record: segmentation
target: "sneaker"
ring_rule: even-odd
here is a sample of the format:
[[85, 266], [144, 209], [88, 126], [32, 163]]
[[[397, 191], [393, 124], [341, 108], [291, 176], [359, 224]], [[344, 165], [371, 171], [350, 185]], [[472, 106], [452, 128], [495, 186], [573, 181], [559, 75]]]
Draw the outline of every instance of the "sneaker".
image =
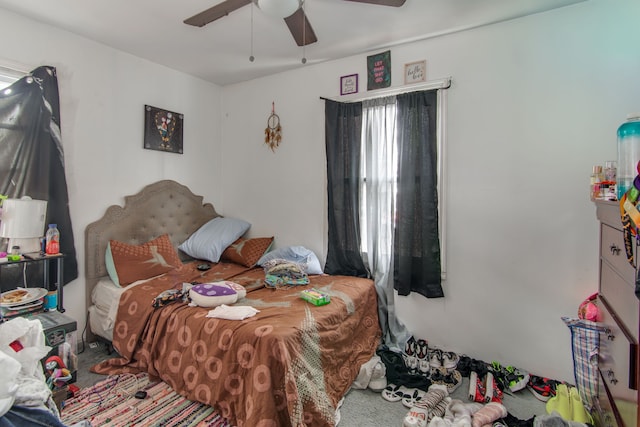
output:
[[429, 377], [428, 376], [430, 375], [431, 369], [429, 362], [429, 360], [425, 359], [421, 359], [423, 360], [418, 360], [418, 371], [421, 375]]
[[405, 349], [402, 354], [405, 364], [411, 373], [417, 373], [418, 369], [418, 361], [417, 356], [418, 350], [418, 346], [417, 342], [413, 336], [411, 336], [405, 345]]
[[455, 370], [448, 371], [442, 367], [437, 369], [432, 369], [430, 377], [432, 384], [440, 384], [446, 386], [449, 394], [453, 393], [458, 387], [462, 381], [462, 376], [459, 371]]
[[371, 378], [368, 385], [368, 388], [375, 392], [381, 392], [387, 387], [386, 368], [382, 362], [378, 362], [374, 367], [372, 371]]
[[532, 394], [539, 400], [543, 402], [547, 402], [550, 398], [556, 395], [556, 386], [561, 383], [551, 379], [533, 375], [530, 376], [527, 387]]
[[415, 337], [411, 336], [406, 343], [405, 346], [404, 354], [408, 356], [415, 356], [416, 354], [416, 342]]
[[531, 376], [527, 373], [524, 373], [517, 369], [512, 366], [508, 366], [505, 368], [506, 372], [505, 378], [510, 391], [515, 392], [524, 389], [527, 385]]
[[442, 351], [438, 349], [434, 349], [429, 352], [429, 363], [430, 367], [434, 369], [438, 369], [442, 367]]
[[423, 360], [427, 359], [428, 355], [428, 345], [427, 341], [423, 339], [419, 339], [416, 343], [416, 356], [419, 360]]
[[459, 357], [456, 353], [452, 352], [442, 352], [442, 365], [445, 369], [450, 370], [455, 370], [459, 361]]
[[499, 388], [497, 383], [492, 373], [487, 371], [485, 378], [485, 391], [484, 400], [486, 403], [493, 402], [502, 403], [503, 393], [501, 389]]

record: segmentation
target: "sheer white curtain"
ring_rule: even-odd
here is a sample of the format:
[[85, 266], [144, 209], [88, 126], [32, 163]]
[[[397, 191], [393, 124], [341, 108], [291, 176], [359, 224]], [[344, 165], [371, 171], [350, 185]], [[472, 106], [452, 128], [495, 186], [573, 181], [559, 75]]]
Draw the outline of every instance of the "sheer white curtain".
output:
[[393, 258], [394, 226], [398, 155], [396, 117], [396, 100], [394, 96], [363, 101], [362, 164], [362, 182], [360, 210], [361, 224], [364, 230], [363, 252], [374, 280], [379, 300], [379, 316], [384, 336], [383, 340], [388, 346], [402, 351], [410, 335], [404, 326], [398, 319], [395, 312], [393, 274]]

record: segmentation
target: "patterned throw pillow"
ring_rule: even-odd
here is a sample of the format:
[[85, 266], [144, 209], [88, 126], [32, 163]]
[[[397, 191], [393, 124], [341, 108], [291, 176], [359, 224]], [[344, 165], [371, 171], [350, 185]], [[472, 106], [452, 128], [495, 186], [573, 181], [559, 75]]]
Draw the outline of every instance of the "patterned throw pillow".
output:
[[239, 238], [227, 248], [226, 248], [221, 257], [221, 259], [245, 266], [249, 268], [255, 266], [257, 262], [269, 249], [273, 243], [274, 237], [268, 238], [255, 238], [249, 239]]
[[133, 245], [113, 240], [110, 241], [111, 254], [118, 278], [119, 285], [124, 287], [138, 280], [148, 279], [163, 274], [183, 265], [167, 234], [165, 234], [148, 242], [138, 245]]

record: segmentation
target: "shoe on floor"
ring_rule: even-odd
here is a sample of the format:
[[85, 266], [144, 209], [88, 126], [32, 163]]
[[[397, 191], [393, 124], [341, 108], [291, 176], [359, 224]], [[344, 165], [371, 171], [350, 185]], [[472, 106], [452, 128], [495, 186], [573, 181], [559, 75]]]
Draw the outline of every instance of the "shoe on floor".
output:
[[530, 375], [527, 387], [532, 394], [539, 400], [543, 402], [547, 402], [551, 397], [555, 396], [556, 392], [556, 388], [559, 382], [551, 379], [534, 375]]
[[593, 420], [589, 412], [588, 412], [583, 404], [582, 399], [577, 388], [575, 387], [569, 387], [569, 395], [571, 403], [572, 416], [572, 420], [575, 421], [586, 424], [593, 424]]
[[428, 358], [428, 345], [427, 341], [423, 339], [419, 339], [416, 343], [416, 357], [420, 360], [424, 360]]
[[395, 402], [400, 401], [404, 398], [411, 398], [414, 389], [410, 389], [404, 386], [399, 386], [392, 384], [388, 384], [386, 388], [381, 392], [381, 396], [386, 400], [391, 402]]
[[415, 404], [421, 400], [425, 396], [426, 392], [419, 389], [414, 389], [413, 392], [410, 397], [403, 397], [402, 400], [402, 404], [406, 407], [410, 409], [415, 406]]
[[516, 392], [525, 388], [529, 382], [530, 376], [528, 373], [523, 372], [512, 366], [507, 366], [505, 369], [507, 373], [506, 375], [506, 379], [508, 383], [509, 390], [512, 392]]
[[368, 385], [368, 388], [375, 392], [381, 392], [387, 387], [386, 368], [382, 362], [378, 362], [374, 367], [372, 371], [371, 378]]
[[438, 369], [442, 367], [443, 366], [442, 359], [442, 351], [439, 349], [433, 349], [428, 353], [429, 364], [431, 368]]
[[457, 368], [458, 363], [460, 359], [458, 355], [456, 353], [452, 352], [442, 352], [441, 358], [443, 367], [448, 370], [453, 370]]
[[449, 394], [453, 393], [458, 387], [462, 382], [462, 376], [459, 371], [455, 370], [447, 370], [443, 367], [436, 369], [432, 369], [429, 377], [433, 385], [434, 384], [440, 384], [446, 386]]
[[573, 413], [572, 409], [571, 400], [569, 394], [569, 390], [566, 384], [558, 384], [556, 391], [556, 395], [548, 400], [546, 404], [546, 410], [548, 414], [556, 412], [566, 421], [571, 421], [573, 417]]

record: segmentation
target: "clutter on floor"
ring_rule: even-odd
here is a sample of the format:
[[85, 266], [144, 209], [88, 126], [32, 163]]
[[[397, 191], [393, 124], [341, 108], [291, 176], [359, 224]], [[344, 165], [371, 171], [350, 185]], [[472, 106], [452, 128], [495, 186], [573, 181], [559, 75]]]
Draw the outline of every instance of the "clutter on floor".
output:
[[[579, 427], [593, 424], [593, 419], [577, 388], [569, 384], [529, 373], [510, 365], [503, 365], [495, 360], [489, 363], [437, 348], [430, 348], [426, 340], [410, 337], [401, 353], [382, 346], [372, 359], [361, 368], [360, 374], [354, 385], [355, 388], [367, 388], [380, 393], [382, 398], [391, 402], [400, 402], [409, 410], [399, 425], [406, 427], [549, 427], [562, 426]], [[503, 404], [504, 394], [513, 395], [527, 390], [545, 405], [547, 414], [523, 420], [514, 417]], [[450, 396], [462, 383], [463, 377], [469, 378], [469, 388], [466, 394], [467, 402]]]

